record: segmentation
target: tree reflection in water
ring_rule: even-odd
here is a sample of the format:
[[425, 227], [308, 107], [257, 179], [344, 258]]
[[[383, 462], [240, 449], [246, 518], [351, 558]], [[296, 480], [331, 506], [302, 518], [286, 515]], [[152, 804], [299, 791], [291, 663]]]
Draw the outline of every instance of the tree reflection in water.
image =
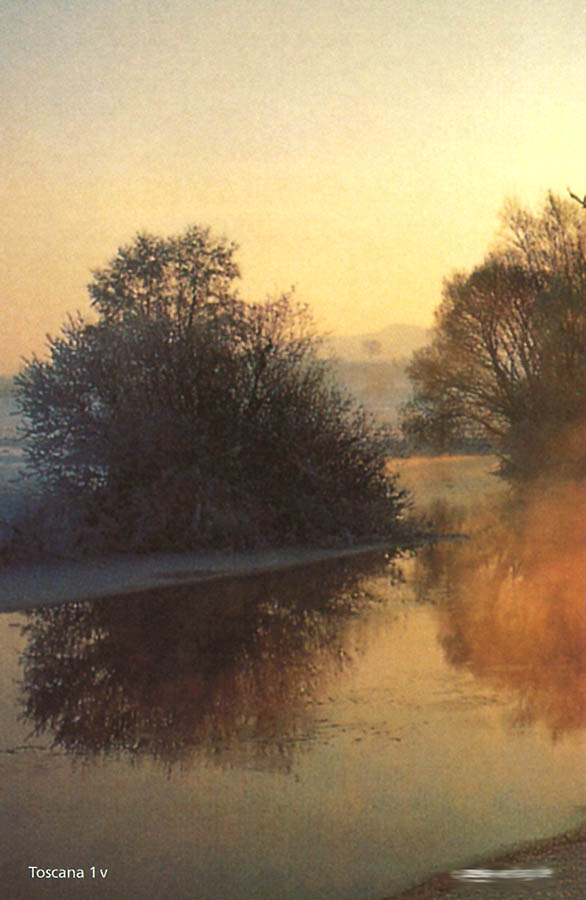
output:
[[449, 662], [500, 688], [512, 689], [520, 700], [514, 722], [520, 725], [542, 720], [555, 738], [586, 726], [586, 485], [541, 485], [495, 501], [492, 507], [477, 513], [471, 520], [452, 522], [452, 530], [469, 531], [471, 540], [441, 543], [425, 549], [417, 558], [416, 569], [422, 595], [438, 604], [439, 638]]
[[135, 760], [147, 754], [170, 768], [176, 764], [187, 765], [197, 749], [220, 763], [288, 768], [293, 749], [299, 749], [314, 727], [311, 704], [351, 659], [344, 645], [344, 634], [349, 618], [374, 600], [361, 586], [365, 575], [386, 573], [392, 580], [402, 577], [395, 561], [387, 554], [379, 554], [314, 566], [309, 568], [130, 597], [81, 602], [29, 611], [23, 628], [28, 641], [21, 659], [23, 669], [22, 702], [24, 719], [34, 724], [34, 734], [53, 733], [53, 746], [77, 755], [126, 754]]

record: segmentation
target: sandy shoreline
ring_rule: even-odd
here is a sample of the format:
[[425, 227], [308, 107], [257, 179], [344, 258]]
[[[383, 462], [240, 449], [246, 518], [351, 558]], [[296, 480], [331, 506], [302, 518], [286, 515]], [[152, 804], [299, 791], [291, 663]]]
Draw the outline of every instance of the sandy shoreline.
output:
[[396, 541], [389, 540], [348, 547], [326, 548], [284, 548], [251, 552], [165, 553], [141, 556], [116, 556], [70, 561], [53, 561], [35, 564], [7, 566], [0, 570], [0, 612], [8, 612], [43, 605], [125, 595], [174, 586], [192, 584], [235, 576], [239, 577], [298, 567], [333, 559], [354, 557], [380, 551], [396, 551], [399, 546]]
[[[520, 846], [512, 851], [480, 860], [451, 872], [438, 873], [415, 887], [389, 897], [384, 900], [464, 900], [501, 900], [505, 898], [529, 898], [533, 900], [582, 900], [586, 895], [586, 824], [575, 830]], [[471, 877], [458, 877], [456, 873], [466, 873], [470, 870], [481, 871], [506, 871], [508, 878], [489, 878], [485, 881], [476, 881]]]

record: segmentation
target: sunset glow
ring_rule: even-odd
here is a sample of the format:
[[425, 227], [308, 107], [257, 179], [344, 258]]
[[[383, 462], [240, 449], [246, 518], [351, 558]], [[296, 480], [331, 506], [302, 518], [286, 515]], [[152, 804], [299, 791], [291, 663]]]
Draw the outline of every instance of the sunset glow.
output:
[[396, 321], [430, 325], [444, 276], [481, 260], [496, 230], [501, 203], [511, 194], [532, 205], [550, 188], [563, 194], [568, 184], [581, 195], [586, 189], [583, 150], [586, 140], [586, 25], [584, 4], [571, 0], [365, 0], [317, 0], [310, 4], [289, 0], [121, 0], [35, 0], [4, 0], [0, 10], [3, 148], [0, 372], [16, 372], [22, 356], [43, 352], [45, 333], [58, 331], [67, 313], [88, 309], [86, 286], [92, 269], [102, 265], [140, 229], [167, 235], [199, 222], [241, 244], [242, 295], [256, 299], [296, 285], [299, 296], [310, 304], [320, 325], [341, 334], [376, 330]]

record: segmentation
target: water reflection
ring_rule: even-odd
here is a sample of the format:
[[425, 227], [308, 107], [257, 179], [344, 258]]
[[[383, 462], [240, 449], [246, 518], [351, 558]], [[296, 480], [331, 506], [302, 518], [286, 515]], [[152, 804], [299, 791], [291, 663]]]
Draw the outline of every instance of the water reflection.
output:
[[[203, 756], [223, 764], [289, 770], [293, 757], [315, 737], [319, 705], [331, 685], [362, 651], [350, 623], [373, 602], [372, 585], [387, 585], [401, 577], [396, 561], [377, 555], [319, 565], [301, 570], [122, 599], [78, 603], [30, 611], [24, 629], [27, 643], [22, 658], [21, 703], [24, 717], [37, 734], [50, 733], [54, 746], [82, 756], [124, 754], [136, 761], [146, 755], [169, 767]], [[586, 487], [570, 486], [532, 492], [523, 498], [498, 494], [472, 517], [461, 507], [444, 512], [443, 526], [448, 533], [468, 532], [469, 540], [445, 541], [421, 549], [413, 563], [408, 598], [436, 606], [438, 637], [448, 663], [517, 698], [515, 726], [541, 720], [555, 737], [586, 727], [586, 605], [583, 600], [586, 568]]]
[[288, 770], [292, 753], [300, 748], [315, 726], [312, 703], [351, 660], [351, 652], [345, 645], [345, 628], [351, 617], [375, 600], [364, 586], [365, 574], [376, 574], [394, 582], [401, 577], [396, 561], [381, 553], [358, 559], [318, 565], [302, 570], [120, 599], [77, 603], [29, 611], [24, 629], [27, 641], [21, 660], [23, 671], [21, 698], [24, 719], [33, 724], [35, 734], [51, 733], [54, 747], [76, 754], [129, 754], [135, 761], [146, 754], [169, 767], [190, 762], [197, 749], [217, 762]]
[[438, 637], [450, 662], [499, 688], [513, 689], [519, 699], [515, 721], [518, 726], [541, 720], [554, 738], [586, 726], [586, 610], [585, 595], [586, 573], [586, 486], [571, 484], [536, 488], [521, 495], [500, 496], [465, 521], [461, 509], [450, 524], [454, 531], [469, 531], [468, 541], [446, 542], [425, 549], [417, 558], [415, 578], [421, 597], [433, 601], [438, 606]]

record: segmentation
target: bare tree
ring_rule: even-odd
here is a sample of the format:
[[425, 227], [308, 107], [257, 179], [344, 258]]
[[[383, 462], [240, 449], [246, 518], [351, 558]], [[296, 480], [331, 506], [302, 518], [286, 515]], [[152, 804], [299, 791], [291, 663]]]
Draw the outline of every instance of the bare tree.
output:
[[445, 282], [442, 302], [438, 310], [432, 343], [414, 356], [409, 371], [415, 390], [414, 399], [403, 413], [406, 433], [445, 446], [458, 437], [475, 435], [487, 441], [501, 455], [505, 470], [520, 475], [538, 474], [543, 471], [586, 472], [586, 447], [577, 452], [569, 434], [586, 421], [586, 220], [574, 205], [549, 194], [538, 214], [509, 203], [503, 213], [503, 230], [495, 250], [471, 273], [458, 273]]

